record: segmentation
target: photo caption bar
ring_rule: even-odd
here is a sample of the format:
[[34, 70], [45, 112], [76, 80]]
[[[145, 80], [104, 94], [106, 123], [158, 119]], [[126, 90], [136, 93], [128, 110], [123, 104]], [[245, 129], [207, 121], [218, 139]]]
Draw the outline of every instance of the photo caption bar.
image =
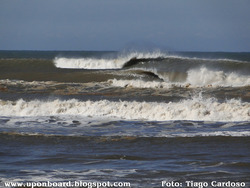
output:
[[112, 187], [131, 187], [131, 186], [130, 182], [112, 182], [108, 181], [104, 182], [95, 182], [79, 181], [75, 181], [59, 182], [55, 182], [47, 181], [45, 182], [6, 182], [4, 183], [5, 187], [25, 187], [29, 188], [40, 187], [85, 187], [89, 188]]
[[246, 187], [246, 183], [245, 182], [227, 181], [222, 182], [220, 181], [210, 181], [212, 182], [203, 181], [197, 182], [199, 181], [187, 181], [183, 182], [173, 181], [162, 181], [161, 183], [161, 187], [168, 187], [173, 188], [178, 187], [197, 188], [201, 188], [212, 187], [219, 188], [223, 187], [228, 188], [244, 188]]

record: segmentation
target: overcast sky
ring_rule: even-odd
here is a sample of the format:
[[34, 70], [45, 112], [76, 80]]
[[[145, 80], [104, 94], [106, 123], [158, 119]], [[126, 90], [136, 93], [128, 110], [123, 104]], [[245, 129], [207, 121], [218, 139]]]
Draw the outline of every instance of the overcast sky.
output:
[[183, 51], [250, 51], [250, 0], [137, 0], [0, 0], [0, 50], [122, 50], [125, 48], [158, 48], [166, 50]]

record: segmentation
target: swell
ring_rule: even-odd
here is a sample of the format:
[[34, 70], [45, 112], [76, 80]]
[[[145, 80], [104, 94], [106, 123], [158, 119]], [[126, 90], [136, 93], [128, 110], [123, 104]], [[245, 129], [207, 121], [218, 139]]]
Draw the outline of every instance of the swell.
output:
[[71, 82], [103, 82], [112, 79], [116, 80], [121, 78], [126, 81], [128, 79], [137, 82], [139, 77], [142, 81], [161, 81], [166, 85], [171, 85], [184, 87], [188, 86], [195, 87], [242, 87], [250, 85], [250, 63], [246, 61], [242, 61], [230, 59], [210, 59], [186, 57], [170, 55], [166, 53], [155, 52], [153, 53], [131, 53], [124, 55], [120, 55], [109, 57], [100, 56], [76, 58], [61, 57], [57, 57], [54, 59], [37, 59], [33, 58], [21, 59], [10, 58], [6, 59], [0, 59], [0, 79], [16, 79], [30, 81], [48, 81]]
[[153, 67], [159, 69], [170, 72], [171, 71], [181, 71], [185, 72], [190, 69], [202, 66], [206, 66], [210, 68], [216, 68], [223, 71], [228, 72], [238, 72], [238, 71], [242, 73], [249, 74], [250, 62], [223, 58], [225, 59], [213, 59], [193, 58], [187, 57], [177, 56], [161, 53], [130, 53], [132, 54], [122, 55], [117, 57], [109, 58], [89, 58], [91, 57], [83, 58], [66, 58], [60, 57], [54, 59], [54, 63], [57, 68], [74, 69], [118, 69], [134, 67], [147, 68]]
[[121, 70], [128, 70], [126, 74], [143, 75], [151, 77], [151, 81], [160, 80], [169, 85], [172, 84], [181, 86], [204, 87], [210, 86], [221, 87], [235, 87], [250, 86], [250, 64], [249, 62], [230, 59], [211, 59], [193, 58], [169, 55], [159, 53], [145, 54], [130, 54], [126, 56], [117, 57], [116, 59], [107, 59], [103, 58], [99, 59], [84, 58], [78, 59], [56, 58], [54, 61], [56, 67], [66, 69], [72, 68], [77, 69], [110, 69], [115, 69], [114, 72], [117, 76], [126, 73]]
[[6, 73], [7, 72], [13, 72], [11, 73], [20, 72], [55, 72], [57, 69], [54, 65], [52, 60], [42, 59], [21, 59], [10, 58], [6, 59], [0, 59], [0, 72]]
[[90, 71], [75, 69], [59, 69], [54, 66], [53, 60], [41, 59], [15, 59], [9, 58], [11, 59], [0, 59], [0, 79], [22, 80], [27, 81], [46, 81], [69, 82], [76, 82], [80, 83], [93, 82], [100, 82], [115, 78], [116, 77], [107, 72], [99, 72], [98, 70], [94, 71]]
[[[213, 55], [217, 53], [204, 53], [206, 55], [198, 56], [203, 53], [194, 53], [195, 57], [187, 53], [183, 53], [180, 55], [176, 55], [164, 52], [154, 52], [142, 53], [144, 52], [119, 53], [107, 54], [103, 52], [40, 52], [17, 52], [4, 52], [6, 53], [0, 51], [0, 64], [1, 68], [7, 65], [17, 69], [25, 70], [31, 68], [40, 67], [37, 69], [44, 70], [57, 68], [64, 69], [62, 68], [73, 69], [118, 69], [132, 67], [130, 66], [145, 65], [152, 64], [155, 68], [161, 64], [161, 68], [163, 67], [175, 70], [189, 69], [196, 65], [201, 66], [209, 66], [213, 67], [215, 66], [224, 71], [230, 71], [247, 70], [249, 71], [250, 58], [244, 58], [244, 53], [226, 53], [222, 56], [214, 58], [208, 54]], [[247, 52], [245, 56], [250, 56]], [[235, 56], [239, 58], [234, 59]]]

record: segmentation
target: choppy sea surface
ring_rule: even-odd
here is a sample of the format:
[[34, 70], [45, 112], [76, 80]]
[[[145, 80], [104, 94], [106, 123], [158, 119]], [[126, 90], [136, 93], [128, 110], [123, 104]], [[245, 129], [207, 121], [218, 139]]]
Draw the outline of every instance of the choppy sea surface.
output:
[[132, 187], [162, 187], [162, 181], [183, 183], [181, 187], [195, 187], [184, 183], [188, 181], [207, 182], [211, 188], [211, 182], [244, 182], [245, 187], [250, 187], [250, 53], [172, 52], [153, 51], [149, 52], [98, 52], [76, 51], [0, 51], [0, 185], [4, 186], [5, 182], [57, 181], [122, 182], [130, 182]]

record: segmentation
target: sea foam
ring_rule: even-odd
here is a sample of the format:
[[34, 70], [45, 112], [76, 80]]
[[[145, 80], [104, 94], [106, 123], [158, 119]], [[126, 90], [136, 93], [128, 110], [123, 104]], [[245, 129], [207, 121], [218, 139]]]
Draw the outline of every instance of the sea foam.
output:
[[180, 120], [190, 120], [201, 121], [205, 120], [212, 121], [250, 121], [250, 104], [239, 100], [233, 99], [220, 103], [214, 98], [204, 99], [200, 97], [195, 97], [192, 99], [185, 100], [178, 102], [161, 103], [153, 102], [143, 102], [119, 101], [117, 102], [105, 100], [95, 101], [80, 101], [75, 99], [67, 100], [61, 100], [43, 101], [37, 100], [27, 101], [20, 99], [16, 101], [6, 101], [0, 100], [0, 116], [40, 116], [63, 115], [74, 115], [109, 118], [116, 118], [128, 120], [144, 120], [157, 121]]
[[245, 75], [240, 75], [236, 73], [233, 72], [227, 73], [223, 71], [212, 70], [205, 67], [203, 67], [196, 69], [192, 69], [188, 71], [187, 81], [186, 82], [192, 84], [190, 85], [199, 86], [205, 86], [209, 85], [214, 86], [223, 86], [228, 87], [228, 86], [232, 87], [249, 86], [250, 84], [250, 77]]
[[[158, 77], [164, 81], [145, 81], [141, 79], [127, 80], [112, 79], [108, 81], [112, 85], [116, 87], [123, 87], [146, 88], [161, 88], [184, 87], [188, 87], [192, 88], [203, 87], [241, 87], [250, 86], [250, 77], [245, 75], [240, 75], [237, 73], [232, 72], [228, 73], [222, 71], [214, 70], [204, 67], [198, 68], [189, 70], [185, 79], [181, 78], [177, 78], [183, 76], [178, 73], [171, 73], [162, 75], [153, 70], [152, 71], [155, 75], [160, 76]], [[183, 81], [176, 81], [170, 78], [174, 76], [176, 80], [185, 80]]]
[[54, 63], [57, 68], [76, 69], [118, 69], [122, 68], [123, 65], [126, 60], [120, 59], [105, 59], [87, 58], [55, 58]]
[[164, 57], [168, 57], [168, 55], [160, 52], [144, 53], [136, 52], [132, 52], [134, 53], [125, 54], [112, 58], [104, 58], [106, 57], [100, 58], [90, 58], [92, 57], [86, 58], [70, 58], [58, 57], [54, 59], [54, 63], [57, 68], [74, 69], [121, 69], [126, 62], [135, 57], [139, 59], [142, 58], [153, 58]]

